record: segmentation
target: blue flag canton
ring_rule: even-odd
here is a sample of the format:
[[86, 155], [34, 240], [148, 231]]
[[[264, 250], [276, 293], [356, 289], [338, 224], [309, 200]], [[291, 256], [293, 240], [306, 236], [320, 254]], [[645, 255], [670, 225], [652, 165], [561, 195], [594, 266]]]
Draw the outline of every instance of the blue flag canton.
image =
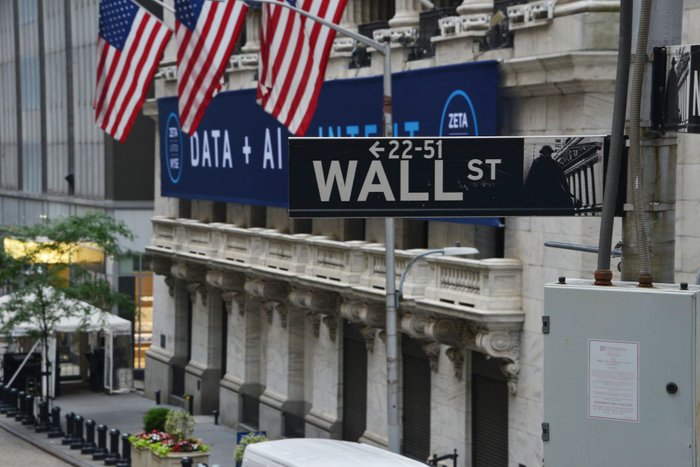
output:
[[199, 16], [203, 7], [204, 0], [175, 0], [176, 19], [191, 31], [195, 29]]
[[100, 37], [112, 46], [122, 51], [131, 29], [139, 9], [131, 0], [100, 0], [99, 27], [99, 33]]

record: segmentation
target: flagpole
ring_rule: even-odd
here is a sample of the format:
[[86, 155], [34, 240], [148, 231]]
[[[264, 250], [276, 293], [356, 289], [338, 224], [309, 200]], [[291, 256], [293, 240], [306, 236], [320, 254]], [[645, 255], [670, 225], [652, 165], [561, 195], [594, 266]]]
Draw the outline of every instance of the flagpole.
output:
[[[400, 441], [398, 377], [398, 349], [395, 262], [395, 227], [393, 218], [385, 218], [385, 258], [386, 302], [387, 382], [387, 423], [388, 449], [393, 452], [400, 453]], [[261, 3], [280, 6], [296, 12], [376, 50], [383, 55], [383, 136], [388, 137], [393, 136], [393, 116], [391, 70], [391, 48], [389, 43], [381, 43], [300, 9], [288, 3], [274, 0], [257, 0]]]

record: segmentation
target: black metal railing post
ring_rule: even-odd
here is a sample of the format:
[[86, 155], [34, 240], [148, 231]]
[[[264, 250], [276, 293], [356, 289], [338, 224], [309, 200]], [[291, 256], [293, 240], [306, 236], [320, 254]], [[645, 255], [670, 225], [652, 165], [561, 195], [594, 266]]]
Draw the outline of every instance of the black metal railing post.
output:
[[161, 390], [156, 390], [155, 393], [155, 401], [156, 405], [160, 405], [161, 403]]
[[41, 433], [48, 432], [50, 429], [50, 419], [49, 415], [48, 402], [44, 401], [40, 401], [37, 403], [38, 413], [38, 417], [35, 426], [35, 433]]
[[70, 450], [78, 450], [83, 448], [85, 442], [84, 437], [84, 420], [82, 416], [79, 415], [74, 418], [74, 432], [73, 441], [70, 445]]
[[129, 441], [129, 434], [124, 432], [121, 436], [122, 444], [122, 449], [121, 458], [116, 465], [118, 467], [131, 467], [131, 445]]
[[96, 444], [95, 443], [95, 421], [89, 418], [85, 423], [86, 440], [81, 450], [81, 454], [86, 455], [95, 453]]
[[61, 443], [63, 445], [69, 445], [72, 443], [74, 434], [74, 422], [75, 414], [72, 412], [70, 412], [65, 415], [66, 423], [66, 429], [64, 438]]
[[101, 424], [96, 428], [97, 434], [97, 447], [94, 452], [92, 456], [92, 460], [104, 460], [107, 454], [107, 446], [106, 441], [107, 427]]
[[104, 464], [110, 466], [114, 466], [118, 463], [120, 459], [119, 448], [119, 443], [120, 431], [114, 428], [109, 431], [109, 452], [104, 460]]
[[26, 394], [24, 391], [20, 391], [17, 393], [16, 408], [14, 413], [14, 417], [16, 421], [21, 421], [24, 416], [25, 410], [26, 402], [25, 398]]
[[65, 436], [61, 426], [61, 411], [60, 407], [56, 406], [51, 409], [51, 427], [48, 433], [48, 438], [59, 438]]
[[34, 395], [26, 395], [25, 398], [25, 410], [24, 415], [22, 419], [22, 425], [34, 425], [36, 420], [34, 414], [35, 403], [34, 402]]

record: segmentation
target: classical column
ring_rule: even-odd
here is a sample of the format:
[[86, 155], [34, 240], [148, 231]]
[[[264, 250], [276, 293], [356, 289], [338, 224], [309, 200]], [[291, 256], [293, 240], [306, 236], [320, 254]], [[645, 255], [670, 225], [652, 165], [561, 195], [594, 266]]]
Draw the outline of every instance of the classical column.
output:
[[261, 13], [261, 8], [250, 8], [246, 16], [246, 40], [245, 44], [241, 49], [242, 53], [247, 54], [255, 54], [260, 51], [260, 37], [259, 32]]
[[226, 372], [221, 379], [219, 393], [221, 422], [236, 429], [239, 421], [240, 406], [239, 402], [241, 389], [245, 381], [246, 359], [246, 315], [245, 310], [246, 302], [244, 293], [236, 291], [224, 291], [221, 296], [227, 313], [227, 341], [226, 345], [227, 351], [225, 368]]
[[449, 453], [457, 449], [460, 461], [465, 462], [471, 457], [471, 399], [470, 395], [471, 381], [470, 359], [464, 358], [468, 351], [460, 350], [459, 367], [459, 376], [454, 368], [455, 358], [448, 355], [449, 346], [441, 345], [437, 357], [437, 367], [433, 372], [431, 380], [431, 420], [440, 421], [436, 423], [431, 423], [430, 442], [431, 451], [439, 455]]
[[417, 27], [419, 23], [420, 3], [415, 0], [395, 0], [395, 14], [393, 18], [389, 20], [389, 24], [392, 29], [410, 27]]
[[492, 14], [494, 7], [494, 0], [464, 0], [457, 8], [457, 13], [462, 16], [474, 14]]
[[340, 438], [342, 434], [341, 416], [342, 410], [340, 403], [341, 398], [340, 373], [342, 366], [341, 339], [338, 335], [339, 318], [337, 309], [339, 301], [337, 295], [325, 292], [308, 290], [295, 290], [289, 294], [290, 302], [303, 311], [306, 317], [305, 348], [305, 360], [308, 364], [305, 370], [306, 380], [305, 379], [306, 397], [310, 401], [311, 409], [305, 418], [306, 422], [305, 430], [306, 437], [317, 438]]
[[388, 444], [387, 419], [387, 380], [386, 345], [375, 330], [373, 333], [372, 351], [368, 352], [367, 359], [367, 404], [366, 429], [359, 441], [387, 449]]

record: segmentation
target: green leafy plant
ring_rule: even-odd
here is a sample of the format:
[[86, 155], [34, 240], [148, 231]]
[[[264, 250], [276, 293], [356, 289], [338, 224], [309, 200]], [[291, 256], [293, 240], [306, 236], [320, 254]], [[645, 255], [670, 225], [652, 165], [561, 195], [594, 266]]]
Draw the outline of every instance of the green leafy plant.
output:
[[110, 311], [117, 305], [133, 309], [133, 303], [127, 297], [112, 290], [99, 266], [105, 259], [80, 259], [78, 254], [81, 249], [87, 247], [94, 249], [99, 254], [114, 258], [127, 253], [119, 247], [120, 238], [133, 239], [133, 235], [124, 223], [102, 214], [88, 214], [50, 221], [32, 226], [0, 226], [0, 237], [3, 241], [0, 251], [0, 285], [12, 291], [0, 304], [0, 331], [10, 338], [16, 329], [26, 327], [30, 329], [27, 334], [41, 341], [44, 355], [46, 386], [49, 390], [48, 398], [52, 397], [50, 384], [51, 358], [48, 351], [48, 341], [58, 323], [67, 318], [76, 319], [83, 325], [89, 320], [96, 307], [104, 311]]
[[167, 416], [165, 422], [165, 430], [168, 434], [172, 435], [174, 439], [178, 441], [187, 439], [191, 437], [194, 430], [195, 422], [194, 417], [187, 412], [182, 410], [172, 410]]
[[237, 462], [242, 462], [245, 450], [248, 445], [261, 442], [267, 441], [267, 437], [265, 435], [258, 433], [252, 432], [242, 437], [240, 443], [236, 447], [234, 451], [234, 460]]
[[167, 417], [171, 411], [170, 409], [163, 407], [155, 407], [148, 410], [143, 417], [144, 429], [145, 433], [150, 433], [154, 430], [163, 431], [165, 430], [165, 425]]
[[148, 449], [155, 454], [161, 457], [164, 457], [172, 453], [195, 452], [208, 452], [210, 448], [200, 440], [192, 438], [177, 440], [171, 435], [165, 432], [157, 430], [149, 432], [141, 432], [129, 437], [129, 441], [134, 447], [142, 449]]

